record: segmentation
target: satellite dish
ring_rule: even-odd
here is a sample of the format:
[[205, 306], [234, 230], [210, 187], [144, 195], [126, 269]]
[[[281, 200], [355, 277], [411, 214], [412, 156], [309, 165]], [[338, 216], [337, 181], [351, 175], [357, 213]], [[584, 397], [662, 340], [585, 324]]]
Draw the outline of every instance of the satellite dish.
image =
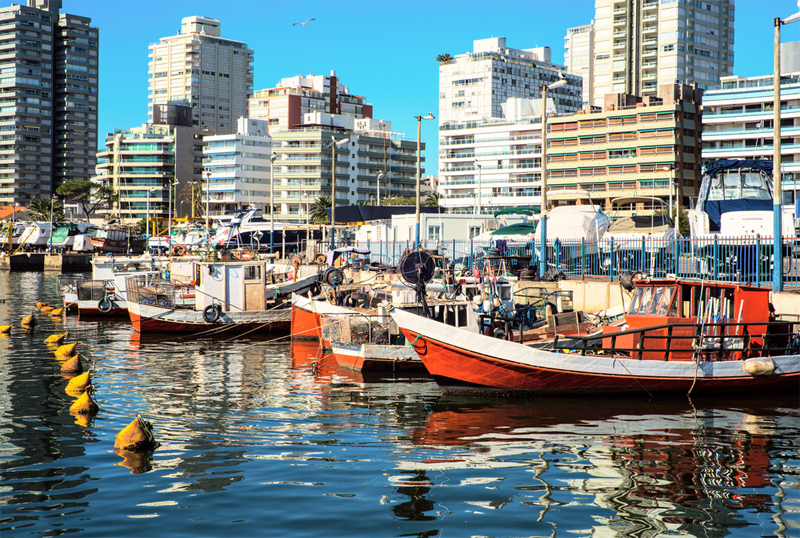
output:
[[397, 271], [403, 281], [407, 283], [410, 287], [415, 287], [420, 284], [423, 286], [433, 278], [435, 270], [435, 262], [431, 255], [424, 251], [412, 251], [401, 257]]

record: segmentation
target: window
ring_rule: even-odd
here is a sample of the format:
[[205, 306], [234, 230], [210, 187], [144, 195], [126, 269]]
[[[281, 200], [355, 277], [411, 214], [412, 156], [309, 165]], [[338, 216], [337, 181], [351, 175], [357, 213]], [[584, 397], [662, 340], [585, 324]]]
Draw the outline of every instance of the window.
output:
[[253, 266], [244, 266], [244, 280], [260, 280], [261, 276], [260, 275], [260, 266], [255, 265]]
[[440, 225], [428, 225], [428, 240], [439, 241], [440, 237], [440, 229], [441, 229]]

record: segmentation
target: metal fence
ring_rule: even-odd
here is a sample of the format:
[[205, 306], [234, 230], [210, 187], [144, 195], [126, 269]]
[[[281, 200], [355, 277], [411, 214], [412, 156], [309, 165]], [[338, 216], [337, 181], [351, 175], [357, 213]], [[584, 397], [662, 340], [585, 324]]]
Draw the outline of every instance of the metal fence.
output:
[[[622, 273], [639, 271], [651, 277], [675, 276], [681, 278], [736, 282], [766, 286], [772, 284], [774, 262], [772, 237], [716, 237], [704, 239], [678, 238], [674, 240], [644, 238], [628, 241], [616, 241], [612, 238], [596, 241], [563, 239], [547, 242], [544, 255], [546, 268], [570, 278], [605, 280], [616, 280]], [[541, 249], [539, 240], [481, 242], [452, 240], [448, 241], [422, 241], [421, 246], [440, 255], [449, 262], [454, 262], [457, 272], [470, 273], [477, 269], [483, 273], [489, 263], [494, 271], [539, 275]], [[350, 242], [351, 246], [370, 250], [369, 263], [396, 265], [403, 253], [414, 246], [413, 241], [401, 242]], [[800, 238], [787, 236], [783, 241], [783, 288], [800, 288]]]

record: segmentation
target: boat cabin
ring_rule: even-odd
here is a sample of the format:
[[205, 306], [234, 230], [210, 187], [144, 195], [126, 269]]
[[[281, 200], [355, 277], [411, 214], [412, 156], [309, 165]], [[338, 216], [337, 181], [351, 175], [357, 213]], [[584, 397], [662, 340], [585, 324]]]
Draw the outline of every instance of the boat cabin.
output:
[[[643, 350], [640, 358], [656, 360], [692, 360], [695, 345], [701, 333], [711, 339], [724, 340], [733, 348], [756, 348], [763, 347], [768, 330], [766, 323], [771, 321], [769, 297], [770, 289], [724, 282], [686, 281], [680, 280], [640, 280], [635, 283], [633, 295], [626, 310], [625, 325], [603, 327], [603, 347], [632, 350]], [[653, 331], [631, 332], [636, 329], [645, 329], [653, 327]], [[623, 333], [619, 337], [609, 338], [613, 333]]]

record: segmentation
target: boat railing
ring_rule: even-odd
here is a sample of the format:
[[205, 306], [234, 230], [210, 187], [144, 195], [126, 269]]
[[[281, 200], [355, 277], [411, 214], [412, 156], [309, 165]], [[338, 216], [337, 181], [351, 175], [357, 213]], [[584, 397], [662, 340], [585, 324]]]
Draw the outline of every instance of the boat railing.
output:
[[173, 309], [182, 308], [195, 309], [195, 289], [191, 282], [168, 280], [160, 278], [155, 278], [151, 275], [141, 275], [126, 278], [127, 292], [127, 301], [135, 303]]
[[352, 314], [339, 317], [326, 317], [322, 327], [323, 338], [332, 342], [339, 342], [359, 345], [364, 344], [372, 344], [385, 345], [390, 343], [390, 329], [391, 319], [390, 315], [364, 314], [357, 311]]
[[79, 301], [99, 301], [114, 294], [116, 290], [113, 280], [96, 280], [84, 279], [76, 281], [76, 287], [77, 297]]
[[86, 277], [82, 276], [59, 274], [57, 277], [57, 290], [58, 296], [63, 298], [67, 292], [72, 292], [77, 293], [77, 282], [86, 280]]
[[[591, 355], [623, 356], [638, 360], [691, 360], [714, 361], [737, 360], [753, 357], [800, 353], [800, 340], [795, 323], [780, 321], [764, 322], [675, 323], [603, 333], [599, 331], [585, 335], [564, 335], [555, 330], [550, 350], [584, 356]], [[503, 324], [506, 334], [513, 333], [513, 329], [519, 329], [520, 322], [518, 318], [496, 316], [489, 316], [494, 324]], [[531, 344], [540, 346], [541, 342], [525, 342], [525, 330], [518, 330], [512, 335], [523, 345]]]

